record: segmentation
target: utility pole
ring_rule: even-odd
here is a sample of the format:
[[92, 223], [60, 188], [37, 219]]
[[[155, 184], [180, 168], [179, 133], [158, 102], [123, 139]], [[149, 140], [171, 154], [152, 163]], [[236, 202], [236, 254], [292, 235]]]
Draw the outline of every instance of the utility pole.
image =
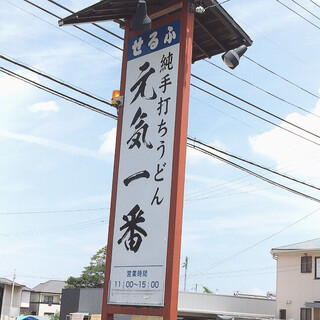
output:
[[187, 275], [188, 261], [188, 257], [186, 256], [185, 260], [182, 266], [184, 269], [185, 267], [184, 282], [184, 291], [186, 291], [186, 285]]
[[16, 269], [14, 269], [13, 279], [12, 286], [11, 296], [10, 303], [9, 316], [12, 317], [12, 306], [13, 302], [14, 290], [15, 285], [16, 273]]

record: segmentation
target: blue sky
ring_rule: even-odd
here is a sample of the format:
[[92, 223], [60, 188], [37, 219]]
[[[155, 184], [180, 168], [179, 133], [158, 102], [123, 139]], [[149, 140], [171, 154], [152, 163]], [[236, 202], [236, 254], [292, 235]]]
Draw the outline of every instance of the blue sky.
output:
[[[70, 103], [1, 73], [0, 78], [0, 238], [0, 276], [11, 277], [16, 268], [17, 281], [32, 287], [49, 279], [66, 279], [69, 275], [78, 276], [96, 251], [106, 244], [108, 212], [110, 201], [116, 121]], [[189, 259], [187, 283], [188, 291], [205, 284], [213, 291], [231, 295], [236, 290], [245, 293], [264, 294], [269, 291], [275, 291], [275, 262], [269, 253], [271, 248], [319, 237], [320, 207], [317, 203], [282, 190], [194, 150], [188, 150], [186, 177], [181, 263], [187, 255]], [[71, 27], [58, 28], [56, 19], [20, 0], [15, 0], [13, 5], [4, 0], [0, 8], [0, 53], [11, 57], [106, 99], [110, 99], [112, 90], [119, 87], [121, 64], [121, 52]], [[320, 185], [319, 146], [309, 142], [253, 117], [197, 90], [191, 88], [188, 135], [223, 149], [315, 185]], [[246, 55], [318, 96], [320, 87], [319, 30], [294, 14], [274, 0], [266, 1], [231, 0], [223, 6], [255, 42]], [[287, 120], [295, 123], [319, 135], [319, 118], [286, 104], [202, 61], [193, 65], [193, 73]], [[243, 57], [240, 64], [233, 73], [320, 116], [319, 99], [272, 75]], [[2, 60], [1, 66], [111, 112], [112, 109], [64, 88]], [[316, 197], [320, 192], [275, 177], [268, 173], [262, 173], [268, 177]], [[88, 24], [82, 27], [120, 46], [122, 41]], [[63, 17], [69, 14], [45, 0], [34, 0], [37, 4]], [[62, 4], [76, 11], [96, 2], [87, 0], [67, 1]], [[193, 83], [252, 111], [248, 106], [192, 79]], [[283, 1], [318, 25], [318, 20], [304, 12], [288, 0]], [[122, 36], [123, 32], [115, 23], [108, 22], [100, 24]], [[307, 0], [300, 3], [320, 17], [320, 9]], [[313, 212], [309, 217], [256, 246], [253, 246]], [[225, 69], [220, 56], [215, 56], [210, 61]], [[307, 137], [319, 143], [318, 138], [302, 133]], [[286, 127], [280, 120], [274, 120], [279, 126]], [[181, 286], [183, 287], [183, 269], [181, 269]]]

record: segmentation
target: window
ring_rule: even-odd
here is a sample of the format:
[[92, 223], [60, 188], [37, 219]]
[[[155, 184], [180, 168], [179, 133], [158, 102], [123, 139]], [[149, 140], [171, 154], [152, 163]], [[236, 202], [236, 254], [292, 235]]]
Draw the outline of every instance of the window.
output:
[[301, 259], [301, 273], [311, 273], [312, 271], [312, 257], [310, 256], [302, 256]]
[[320, 257], [316, 257], [315, 260], [315, 279], [320, 279]]
[[53, 303], [53, 296], [44, 296], [44, 303], [51, 304]]
[[280, 309], [280, 310], [279, 314], [280, 312], [279, 317], [281, 319], [286, 319], [286, 309]]
[[300, 311], [300, 320], [311, 320], [311, 310], [313, 309], [309, 308], [301, 308]]

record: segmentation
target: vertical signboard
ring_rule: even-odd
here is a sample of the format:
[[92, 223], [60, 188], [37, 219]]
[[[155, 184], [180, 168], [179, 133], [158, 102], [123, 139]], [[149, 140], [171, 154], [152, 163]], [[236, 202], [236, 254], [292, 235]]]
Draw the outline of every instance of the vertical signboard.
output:
[[108, 304], [140, 306], [164, 306], [164, 299], [170, 204], [177, 97], [180, 44], [181, 21], [177, 20], [149, 32], [129, 39], [124, 102], [116, 199], [109, 287], [108, 294]]

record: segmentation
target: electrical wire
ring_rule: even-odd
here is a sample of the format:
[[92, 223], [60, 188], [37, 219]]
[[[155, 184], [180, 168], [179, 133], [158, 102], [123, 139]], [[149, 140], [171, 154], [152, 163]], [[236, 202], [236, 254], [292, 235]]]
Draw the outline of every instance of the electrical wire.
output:
[[92, 44], [73, 34], [65, 30], [60, 28], [55, 25], [28, 11], [13, 3], [8, 0], [3, 0], [5, 1], [11, 5], [28, 14], [38, 19], [55, 28], [58, 30], [60, 30], [65, 33], [78, 40], [108, 55], [120, 61], [121, 61], [121, 59], [110, 53]]
[[[30, 67], [10, 57], [0, 54], [0, 58], [13, 64], [23, 68], [55, 82], [66, 87], [84, 95], [94, 99], [107, 105], [111, 106], [111, 103], [92, 94], [87, 92], [82, 89], [75, 88], [75, 87], [69, 84], [43, 72]], [[223, 89], [218, 87], [207, 81], [197, 76], [192, 74], [192, 76], [201, 81], [231, 96], [236, 98], [241, 101], [246, 103], [261, 111], [295, 127], [310, 134], [320, 138], [320, 136], [317, 135], [294, 124], [263, 109], [245, 100], [230, 93]]]
[[[117, 120], [117, 116], [111, 114], [105, 111], [87, 104], [57, 91], [26, 78], [0, 66], [0, 71], [30, 84], [48, 92], [56, 95], [65, 99], [69, 101], [85, 107], [91, 110], [102, 114]], [[297, 195], [299, 195], [313, 201], [320, 202], [320, 200], [291, 188], [285, 186], [269, 179], [248, 169], [241, 166], [226, 159], [204, 149], [189, 142], [187, 145], [193, 148], [206, 154], [214, 157], [235, 167], [267, 182], [291, 192]], [[208, 144], [207, 147], [211, 147]], [[195, 142], [191, 140], [193, 143]]]
[[[106, 40], [84, 29], [76, 25], [73, 25], [73, 27], [95, 38], [115, 48], [119, 50], [123, 50], [121, 48]], [[33, 6], [47, 13], [56, 18], [61, 20], [62, 18], [55, 14], [43, 8], [28, 0], [22, 0]]]
[[273, 122], [262, 117], [239, 106], [233, 103], [214, 94], [192, 83], [190, 85], [195, 88], [201, 91], [218, 99], [240, 110], [253, 116], [274, 126], [279, 128], [280, 129], [290, 133], [301, 138], [314, 144], [318, 146], [320, 146], [320, 144], [303, 136], [284, 127], [280, 126], [274, 122]]
[[[289, 80], [277, 74], [271, 70], [254, 61], [254, 60], [247, 57], [245, 57], [256, 64], [261, 67], [277, 76], [293, 85], [306, 92], [318, 98], [320, 98], [320, 96], [315, 95], [307, 90], [303, 88]], [[73, 11], [64, 6], [63, 6], [55, 1], [51, 0], [47, 0], [51, 3], [71, 13], [75, 13]], [[123, 38], [113, 33], [109, 30], [98, 25], [94, 23], [93, 24], [93, 25], [114, 36], [118, 38], [123, 40]], [[49, 11], [48, 12], [48, 13], [54, 15], [54, 14]], [[307, 112], [309, 112], [307, 110], [303, 109], [301, 109]], [[122, 49], [118, 47], [119, 50], [124, 50]], [[38, 6], [40, 10], [42, 8]], [[7, 1], [9, 0], [5, 0]], [[25, 1], [27, 0], [23, 0]]]
[[[292, 85], [296, 87], [314, 97], [318, 99], [320, 99], [320, 96], [313, 93], [289, 80], [282, 76], [271, 70], [259, 63], [249, 57], [245, 55], [242, 56], [244, 57], [248, 60], [255, 64], [261, 68], [278, 77]], [[279, 0], [275, 0], [277, 1]]]
[[271, 169], [261, 165], [255, 163], [251, 161], [235, 155], [217, 148], [210, 145], [199, 140], [194, 138], [188, 137], [188, 140], [194, 143], [194, 144], [198, 144], [202, 146], [218, 152], [223, 154], [227, 156], [238, 160], [259, 168], [279, 176], [281, 177], [292, 181], [303, 185], [317, 190], [320, 191], [320, 188], [316, 186], [289, 176], [283, 174]]
[[76, 99], [62, 93], [40, 84], [34, 81], [20, 75], [14, 72], [2, 67], [0, 67], [0, 72], [2, 72], [17, 79], [21, 80], [34, 86], [42, 90], [69, 101], [77, 104], [88, 109], [104, 115], [109, 117], [113, 119], [117, 119], [117, 116], [114, 115], [110, 113], [95, 107], [89, 104]]
[[197, 150], [201, 152], [228, 164], [232, 166], [258, 178], [266, 182], [283, 189], [290, 192], [308, 199], [315, 202], [320, 203], [320, 199], [311, 196], [307, 194], [286, 186], [277, 182], [257, 173], [229, 160], [218, 155], [205, 149], [195, 145], [189, 142], [187, 142], [187, 146], [188, 146]]
[[93, 208], [81, 209], [77, 209], [71, 210], [73, 209], [65, 210], [54, 210], [38, 211], [34, 211], [16, 212], [0, 212], [0, 216], [5, 215], [25, 215], [42, 214], [46, 214], [65, 213], [76, 213], [80, 212], [99, 211], [105, 211], [109, 209], [111, 209], [107, 207], [104, 207], [100, 208]]
[[202, 274], [207, 271], [230, 260], [237, 256], [238, 256], [250, 250], [255, 247], [256, 247], [279, 234], [294, 226], [304, 220], [308, 218], [314, 214], [320, 211], [320, 208], [319, 208], [297, 220], [289, 225], [285, 227], [265, 238], [248, 247], [237, 252], [225, 258], [221, 259], [214, 263], [209, 265], [206, 267], [194, 273], [189, 274], [189, 276], [192, 276]]
[[23, 68], [34, 73], [59, 84], [86, 96], [96, 100], [109, 106], [112, 106], [112, 104], [106, 100], [95, 95], [83, 89], [75, 87], [76, 86], [71, 85], [66, 82], [59, 79], [55, 77], [37, 69], [31, 67], [19, 61], [1, 53], [0, 54], [0, 59], [2, 59], [15, 65]]
[[[276, 117], [282, 121], [286, 122], [300, 129], [301, 130], [308, 132], [309, 134], [316, 135], [304, 129], [291, 123], [281, 118], [276, 116], [273, 114], [272, 116]], [[49, 11], [41, 7], [34, 4], [31, 1], [27, 0], [23, 0], [35, 6], [41, 10], [45, 10], [44, 11], [57, 17], [59, 17]], [[75, 13], [69, 9], [65, 7], [60, 5], [54, 1], [50, 0], [47, 0], [50, 2], [72, 13]], [[110, 33], [108, 29], [102, 28], [105, 32], [109, 32]], [[261, 108], [260, 108], [260, 111], [269, 113]], [[297, 107], [307, 112], [309, 112], [308, 111], [300, 107]], [[292, 82], [284, 78], [287, 82], [288, 81], [293, 84]], [[221, 88], [215, 87], [219, 90], [223, 90]], [[124, 50], [118, 47], [117, 49], [122, 50], [122, 51]], [[224, 91], [225, 93], [230, 94], [229, 92], [225, 91]], [[266, 70], [270, 71], [272, 71], [268, 69], [264, 67]], [[250, 105], [255, 107], [257, 107], [252, 104]], [[294, 106], [294, 104], [288, 103], [290, 104]], [[242, 99], [238, 97], [236, 97], [239, 99]], [[297, 86], [300, 88], [302, 87]], [[305, 89], [302, 90], [306, 91]], [[320, 136], [315, 135], [318, 137]], [[308, 91], [307, 91], [307, 92], [311, 93]], [[96, 35], [91, 35], [94, 36]]]
[[37, 235], [54, 233], [61, 232], [77, 230], [87, 228], [94, 227], [98, 225], [105, 224], [109, 221], [107, 219], [103, 219], [99, 218], [101, 219], [96, 219], [68, 225], [53, 227], [45, 229], [31, 230], [26, 231], [24, 232], [2, 233], [0, 233], [0, 236], [11, 237], [24, 237], [32, 235]]
[[249, 81], [236, 75], [233, 73], [225, 69], [206, 59], [204, 59], [204, 61], [217, 68], [234, 77], [246, 83], [263, 92], [279, 100], [305, 112], [309, 114], [318, 118], [320, 118], [320, 116], [314, 113], [289, 101], [276, 95], [269, 91], [264, 89]]
[[[124, 40], [124, 38], [118, 35], [103, 27], [96, 23], [91, 23], [91, 24], [100, 29], [116, 37], [121, 40]], [[64, 6], [60, 4], [55, 1], [51, 0], [46, 0], [53, 4], [69, 12], [70, 13], [74, 14], [75, 12]]]
[[320, 138], [320, 136], [295, 124], [280, 117], [271, 112], [264, 109], [234, 94], [217, 86], [206, 80], [193, 74], [191, 74], [191, 76], [204, 83], [228, 95], [242, 102], [247, 104], [256, 109], [266, 114], [292, 126], [300, 130], [305, 132], [318, 138]]
[[320, 8], [320, 5], [315, 2], [316, 1], [310, 0], [309, 1], [315, 5]]
[[297, 12], [279, 0], [274, 0], [276, 1], [281, 4], [281, 5], [285, 7], [289, 10], [294, 13], [301, 18], [307, 22], [315, 27], [320, 30], [320, 27], [315, 24]]
[[309, 10], [300, 4], [296, 1], [294, 0], [290, 0], [297, 5], [305, 11], [307, 12], [314, 17], [319, 20], [320, 20], [320, 18], [316, 15], [314, 14]]

